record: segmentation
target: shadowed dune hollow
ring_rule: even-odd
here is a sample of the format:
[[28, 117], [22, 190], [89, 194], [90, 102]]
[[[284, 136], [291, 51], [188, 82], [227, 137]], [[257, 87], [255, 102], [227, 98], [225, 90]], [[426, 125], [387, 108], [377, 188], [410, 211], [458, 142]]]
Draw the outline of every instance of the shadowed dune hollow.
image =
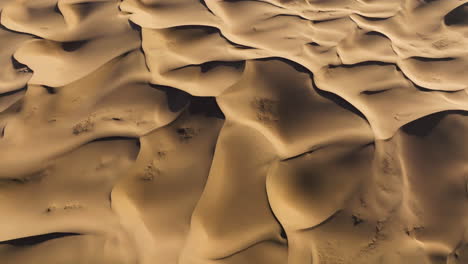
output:
[[0, 0], [0, 264], [468, 264], [468, 0], [11, 0]]

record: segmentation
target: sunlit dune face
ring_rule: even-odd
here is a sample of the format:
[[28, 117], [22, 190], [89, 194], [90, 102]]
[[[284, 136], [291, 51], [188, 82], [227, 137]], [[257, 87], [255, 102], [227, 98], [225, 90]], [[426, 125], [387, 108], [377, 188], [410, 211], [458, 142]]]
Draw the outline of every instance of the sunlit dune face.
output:
[[468, 187], [466, 156], [468, 57], [468, 0], [395, 0], [317, 1], [309, 0], [62, 0], [20, 1], [0, 0], [0, 220], [0, 264], [174, 264], [235, 264], [239, 263], [280, 264], [468, 263], [466, 226]]

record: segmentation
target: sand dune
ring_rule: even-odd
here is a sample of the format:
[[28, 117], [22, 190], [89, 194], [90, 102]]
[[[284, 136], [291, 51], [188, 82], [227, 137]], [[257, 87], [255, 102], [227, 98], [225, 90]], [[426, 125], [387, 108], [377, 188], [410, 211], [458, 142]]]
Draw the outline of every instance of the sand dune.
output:
[[0, 264], [251, 264], [459, 264], [468, 263], [468, 143], [465, 139], [468, 126], [468, 0], [0, 0], [0, 255]]

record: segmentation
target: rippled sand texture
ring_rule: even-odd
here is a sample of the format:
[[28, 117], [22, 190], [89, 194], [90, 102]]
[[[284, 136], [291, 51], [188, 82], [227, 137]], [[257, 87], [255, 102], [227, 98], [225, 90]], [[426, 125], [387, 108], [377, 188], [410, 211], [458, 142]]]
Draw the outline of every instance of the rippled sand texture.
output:
[[0, 0], [0, 264], [411, 264], [468, 264], [468, 0], [66, 0]]

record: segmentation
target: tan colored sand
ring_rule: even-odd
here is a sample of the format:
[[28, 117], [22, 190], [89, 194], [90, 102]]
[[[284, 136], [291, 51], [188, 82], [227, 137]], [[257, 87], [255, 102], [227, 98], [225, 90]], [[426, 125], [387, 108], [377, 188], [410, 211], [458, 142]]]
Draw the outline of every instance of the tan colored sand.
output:
[[468, 139], [468, 0], [31, 0], [0, 0], [0, 264], [398, 264], [468, 264]]

